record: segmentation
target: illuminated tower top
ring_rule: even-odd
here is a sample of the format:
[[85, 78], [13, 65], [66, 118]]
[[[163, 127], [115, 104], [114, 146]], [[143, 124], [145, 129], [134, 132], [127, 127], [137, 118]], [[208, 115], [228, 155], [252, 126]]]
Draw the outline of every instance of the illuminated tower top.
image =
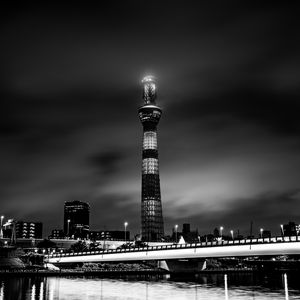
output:
[[151, 76], [145, 76], [142, 81], [143, 87], [143, 97], [145, 104], [155, 104], [156, 96], [156, 91], [157, 89], [155, 77], [150, 75]]

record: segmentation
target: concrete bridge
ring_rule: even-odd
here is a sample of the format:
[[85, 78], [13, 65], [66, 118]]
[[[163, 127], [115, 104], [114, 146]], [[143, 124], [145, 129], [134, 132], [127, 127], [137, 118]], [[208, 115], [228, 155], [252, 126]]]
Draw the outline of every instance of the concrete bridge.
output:
[[187, 244], [182, 244], [166, 245], [138, 248], [101, 250], [73, 253], [54, 253], [45, 257], [45, 261], [57, 265], [64, 264], [90, 262], [121, 262], [154, 261], [165, 262], [170, 265], [170, 262], [189, 261], [198, 261], [197, 268], [199, 268], [199, 262], [203, 262], [208, 258], [239, 257], [262, 256], [293, 255], [300, 254], [300, 237], [295, 236], [289, 237], [276, 237], [268, 238], [248, 239], [229, 241], [210, 242]]

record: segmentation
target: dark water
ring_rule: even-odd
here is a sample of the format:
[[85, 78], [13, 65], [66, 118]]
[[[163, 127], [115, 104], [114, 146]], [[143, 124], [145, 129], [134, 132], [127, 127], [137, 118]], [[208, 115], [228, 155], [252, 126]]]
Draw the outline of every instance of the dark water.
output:
[[230, 274], [226, 275], [204, 275], [194, 279], [154, 278], [147, 278], [106, 279], [91, 277], [65, 277], [27, 278], [23, 277], [15, 278], [0, 278], [0, 300], [31, 300], [78, 299], [82, 300], [103, 299], [107, 300], [130, 299], [173, 299], [171, 300], [197, 299], [300, 299], [300, 276], [296, 275], [279, 275], [274, 276], [246, 274]]

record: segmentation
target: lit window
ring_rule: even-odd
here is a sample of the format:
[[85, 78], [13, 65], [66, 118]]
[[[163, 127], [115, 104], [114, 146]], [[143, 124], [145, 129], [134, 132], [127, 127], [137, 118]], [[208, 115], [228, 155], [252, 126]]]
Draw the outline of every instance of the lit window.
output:
[[152, 131], [146, 131], [148, 132], [144, 132], [143, 147], [143, 149], [157, 149], [157, 133]]
[[154, 158], [145, 158], [147, 159], [143, 159], [142, 164], [142, 173], [145, 174], [158, 174], [158, 160]]

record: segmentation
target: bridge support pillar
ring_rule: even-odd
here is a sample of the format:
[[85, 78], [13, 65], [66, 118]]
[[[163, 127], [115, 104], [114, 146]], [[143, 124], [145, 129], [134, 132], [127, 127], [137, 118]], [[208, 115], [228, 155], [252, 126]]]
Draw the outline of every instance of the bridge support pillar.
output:
[[170, 260], [158, 261], [158, 267], [159, 267], [168, 271], [172, 273], [193, 273], [206, 269], [206, 260], [196, 260], [192, 259], [188, 260], [189, 259], [186, 259], [182, 260]]

